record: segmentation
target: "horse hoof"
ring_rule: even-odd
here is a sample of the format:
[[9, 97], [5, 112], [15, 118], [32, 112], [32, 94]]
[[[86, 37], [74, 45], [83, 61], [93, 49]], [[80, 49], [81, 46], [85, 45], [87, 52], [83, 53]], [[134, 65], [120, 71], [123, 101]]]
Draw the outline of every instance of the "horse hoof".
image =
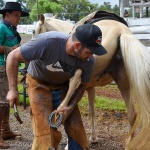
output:
[[22, 136], [17, 136], [16, 135], [15, 140], [21, 141], [22, 140]]
[[[57, 128], [61, 125], [63, 118], [62, 114], [60, 112], [59, 115], [56, 120], [51, 118], [55, 117], [55, 113], [57, 112], [53, 111], [49, 116], [49, 125], [53, 128]], [[55, 121], [53, 124], [53, 119]], [[58, 118], [59, 118], [59, 119], [58, 120]]]
[[92, 144], [98, 143], [99, 138], [97, 137], [90, 137], [89, 139], [89, 143]]

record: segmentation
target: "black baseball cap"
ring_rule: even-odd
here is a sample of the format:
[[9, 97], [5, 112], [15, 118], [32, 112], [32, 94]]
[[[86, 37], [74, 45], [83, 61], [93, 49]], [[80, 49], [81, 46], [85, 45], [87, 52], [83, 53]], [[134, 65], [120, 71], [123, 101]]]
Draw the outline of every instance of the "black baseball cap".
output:
[[87, 24], [82, 25], [77, 27], [76, 30], [75, 34], [78, 40], [86, 46], [91, 50], [93, 54], [99, 55], [103, 55], [107, 53], [106, 49], [101, 45], [102, 37], [102, 33], [99, 27], [95, 25], [87, 23]]

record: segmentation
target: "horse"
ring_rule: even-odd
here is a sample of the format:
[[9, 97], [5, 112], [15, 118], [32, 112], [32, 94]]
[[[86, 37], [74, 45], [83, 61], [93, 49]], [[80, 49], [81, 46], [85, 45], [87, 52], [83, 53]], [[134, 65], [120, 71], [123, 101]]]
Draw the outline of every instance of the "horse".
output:
[[[103, 86], [109, 84], [114, 80], [120, 91], [128, 109], [128, 120], [131, 128], [127, 139], [126, 148], [130, 150], [137, 149], [150, 149], [150, 135], [148, 131], [150, 124], [150, 99], [149, 101], [150, 93], [150, 73], [149, 75], [150, 69], [150, 54], [144, 45], [137, 39], [126, 25], [116, 20], [111, 19], [107, 19], [101, 20], [93, 23], [101, 29], [102, 33], [102, 44], [108, 52], [106, 55], [98, 56], [94, 55], [96, 61], [92, 75], [89, 83], [86, 89], [88, 93], [89, 105], [89, 115], [92, 115], [94, 117], [94, 111], [95, 87], [99, 86]], [[55, 19], [49, 19], [47, 20], [39, 20], [40, 27], [38, 27], [38, 31], [42, 31], [42, 27], [45, 31], [49, 31], [51, 25], [53, 26], [53, 30], [59, 31], [64, 26], [57, 26], [56, 20], [60, 23], [60, 20]], [[92, 129], [93, 140], [96, 140], [96, 136], [94, 126], [94, 118], [92, 120]], [[67, 33], [69, 33], [76, 27], [72, 25], [72, 29], [70, 31], [69, 22], [67, 28], [68, 28]], [[134, 132], [139, 126], [140, 128], [134, 138]], [[37, 31], [37, 27], [34, 29]], [[57, 27], [54, 29], [55, 25]]]

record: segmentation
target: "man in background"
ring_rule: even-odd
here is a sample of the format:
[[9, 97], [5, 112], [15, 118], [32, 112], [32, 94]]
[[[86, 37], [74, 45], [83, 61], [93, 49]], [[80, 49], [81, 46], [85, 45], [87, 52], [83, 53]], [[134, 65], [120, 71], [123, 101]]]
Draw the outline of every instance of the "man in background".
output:
[[129, 14], [127, 10], [125, 9], [124, 13], [124, 17], [129, 17]]
[[20, 3], [14, 2], [6, 2], [6, 5], [0, 10], [0, 14], [4, 15], [3, 16], [3, 19], [1, 23], [0, 21], [0, 92], [1, 90], [0, 95], [0, 148], [6, 149], [10, 147], [4, 140], [11, 139], [15, 139], [17, 135], [18, 136], [22, 136], [19, 134], [15, 133], [10, 130], [9, 119], [10, 108], [9, 105], [8, 100], [7, 102], [6, 97], [8, 90], [8, 82], [6, 72], [6, 60], [7, 56], [9, 53], [11, 51], [19, 46], [20, 46], [21, 37], [20, 36], [16, 29], [20, 21], [20, 17], [30, 16], [29, 15], [29, 14], [21, 9], [21, 7]]

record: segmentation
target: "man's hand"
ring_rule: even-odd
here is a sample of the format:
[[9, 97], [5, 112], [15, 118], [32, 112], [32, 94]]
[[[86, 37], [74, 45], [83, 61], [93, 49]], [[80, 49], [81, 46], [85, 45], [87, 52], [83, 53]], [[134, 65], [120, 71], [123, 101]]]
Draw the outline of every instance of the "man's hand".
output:
[[10, 48], [13, 50], [22, 45], [18, 44], [16, 45], [15, 45], [12, 47]]
[[17, 104], [18, 104], [19, 100], [19, 96], [18, 91], [9, 90], [8, 94], [7, 92], [7, 97], [6, 97], [9, 102], [10, 107], [13, 108], [14, 107], [14, 103]]
[[57, 113], [61, 113], [63, 115], [63, 119], [62, 124], [64, 124], [68, 117], [71, 115], [72, 111], [73, 110], [71, 106], [67, 106], [69, 107], [64, 107], [56, 110], [55, 112]]
[[76, 90], [72, 97], [71, 98], [70, 103], [69, 101], [69, 106], [59, 107], [58, 108], [55, 112], [58, 113], [62, 113], [63, 117], [63, 119], [62, 123], [63, 125], [68, 118], [68, 116], [69, 118], [71, 114], [75, 108], [82, 97], [84, 93], [85, 89], [86, 86], [84, 85], [80, 85]]

